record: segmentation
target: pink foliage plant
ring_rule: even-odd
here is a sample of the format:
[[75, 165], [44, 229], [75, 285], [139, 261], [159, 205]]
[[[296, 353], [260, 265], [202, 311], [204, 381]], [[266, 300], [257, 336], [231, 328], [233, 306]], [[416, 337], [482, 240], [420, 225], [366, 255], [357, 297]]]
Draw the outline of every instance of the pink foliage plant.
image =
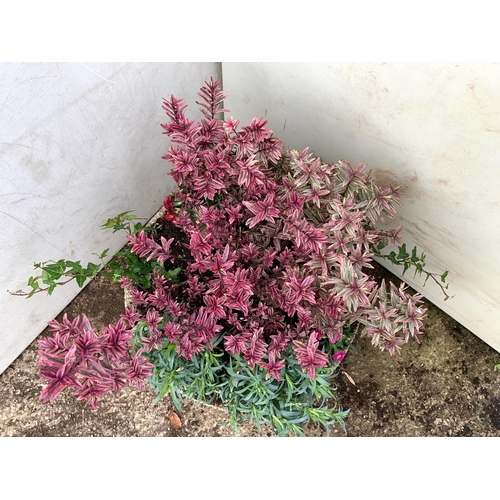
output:
[[[162, 105], [170, 121], [161, 126], [172, 144], [163, 158], [172, 165], [170, 173], [178, 187], [165, 201], [165, 224], [171, 228], [171, 239], [142, 230], [128, 237], [132, 252], [142, 259], [158, 263], [148, 289], [137, 287], [131, 293], [135, 306], [127, 309], [120, 320], [98, 336], [85, 319], [50, 323], [54, 336], [40, 342], [41, 374], [51, 382], [41, 395], [43, 401], [51, 401], [67, 386], [74, 387], [77, 398], [88, 399], [94, 408], [102, 394], [133, 382], [140, 389], [154, 367], [143, 355], [168, 343], [174, 344], [178, 355], [188, 360], [212, 346], [215, 337], [222, 333], [224, 350], [230, 356], [242, 356], [251, 369], [258, 367], [266, 371], [266, 377], [280, 380], [286, 369], [284, 352], [292, 352], [305, 374], [314, 380], [317, 369], [341, 362], [346, 354], [342, 343], [344, 327], [359, 323], [375, 345], [393, 355], [411, 338], [418, 340], [424, 314], [420, 295], [409, 295], [403, 287], [378, 285], [366, 272], [378, 246], [400, 243], [399, 230], [380, 230], [377, 224], [386, 217], [393, 219], [398, 201], [398, 188], [377, 186], [363, 162], [354, 167], [344, 161], [329, 165], [308, 151], [286, 151], [263, 118], [254, 118], [248, 126], [241, 127], [235, 118], [221, 119], [226, 94], [212, 78], [200, 91], [202, 118], [199, 122], [186, 118], [186, 102], [171, 95]], [[140, 348], [130, 340], [138, 323], [148, 326], [141, 330]], [[167, 277], [167, 270], [182, 267], [181, 278], [176, 281]], [[123, 285], [130, 285], [130, 278], [122, 278]]]

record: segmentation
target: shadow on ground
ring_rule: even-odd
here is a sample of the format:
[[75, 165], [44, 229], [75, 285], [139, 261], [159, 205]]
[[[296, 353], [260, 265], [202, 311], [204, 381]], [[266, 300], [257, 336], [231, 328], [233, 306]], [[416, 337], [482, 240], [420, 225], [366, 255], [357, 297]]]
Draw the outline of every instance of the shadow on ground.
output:
[[[500, 363], [500, 354], [430, 303], [426, 302], [428, 312], [421, 344], [413, 343], [403, 347], [401, 356], [392, 357], [373, 348], [367, 338], [359, 337], [353, 342], [357, 352], [350, 351], [342, 365], [343, 372], [337, 378], [339, 407], [351, 410], [347, 422], [347, 436], [500, 436], [500, 372], [494, 372], [494, 365]], [[95, 412], [87, 404], [75, 400], [67, 391], [53, 403], [44, 406], [37, 398], [45, 384], [38, 374], [36, 340], [22, 354], [0, 377], [0, 436], [239, 436], [226, 423], [226, 409], [221, 406], [208, 406], [185, 402], [181, 416], [182, 430], [172, 429], [168, 416], [173, 406], [168, 396], [153, 406], [154, 393], [149, 389], [139, 392], [128, 388], [117, 394], [108, 394]], [[99, 275], [71, 302], [58, 318], [66, 312], [70, 318], [85, 313], [96, 328], [100, 329], [117, 320], [123, 311], [123, 289]], [[240, 428], [242, 436], [259, 436], [256, 425], [245, 425]], [[325, 430], [311, 425], [306, 430], [307, 436], [326, 436]], [[394, 276], [377, 265], [376, 276], [394, 280]], [[273, 436], [271, 429], [261, 428], [261, 436]], [[331, 432], [333, 436], [346, 436], [339, 427]]]

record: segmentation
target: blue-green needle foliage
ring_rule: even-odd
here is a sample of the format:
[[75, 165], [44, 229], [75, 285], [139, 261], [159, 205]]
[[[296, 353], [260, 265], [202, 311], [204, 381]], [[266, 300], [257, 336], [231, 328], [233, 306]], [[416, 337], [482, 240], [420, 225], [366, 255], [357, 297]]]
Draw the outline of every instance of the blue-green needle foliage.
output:
[[[345, 422], [348, 412], [337, 408], [335, 401], [335, 378], [338, 374], [338, 365], [332, 357], [336, 349], [349, 347], [352, 333], [346, 326], [343, 340], [336, 345], [327, 349], [332, 360], [328, 368], [320, 368], [316, 370], [316, 376], [313, 381], [304, 373], [290, 348], [283, 357], [286, 363], [279, 381], [267, 375], [265, 370], [257, 366], [252, 370], [241, 356], [227, 356], [222, 349], [223, 333], [219, 334], [213, 343], [213, 348], [194, 355], [189, 361], [178, 355], [176, 345], [166, 340], [161, 349], [155, 349], [146, 354], [155, 367], [149, 382], [157, 394], [155, 404], [166, 394], [170, 395], [176, 408], [181, 412], [184, 398], [193, 399], [201, 403], [211, 403], [215, 401], [227, 405], [229, 416], [228, 424], [239, 433], [239, 425], [247, 423], [255, 423], [260, 433], [262, 424], [273, 427], [278, 436], [297, 435], [304, 435], [303, 427], [310, 423], [325, 427], [328, 436], [332, 426], [338, 424], [345, 431]], [[133, 334], [139, 348], [139, 337], [146, 335], [148, 327], [145, 323], [140, 323]]]

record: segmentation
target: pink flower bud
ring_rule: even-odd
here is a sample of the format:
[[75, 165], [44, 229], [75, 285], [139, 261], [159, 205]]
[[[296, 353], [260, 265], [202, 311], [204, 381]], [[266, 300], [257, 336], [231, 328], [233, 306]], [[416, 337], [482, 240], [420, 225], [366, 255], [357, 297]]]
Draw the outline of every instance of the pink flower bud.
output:
[[341, 362], [344, 358], [346, 356], [346, 352], [344, 351], [338, 351], [333, 355], [333, 359], [336, 361], [337, 361]]

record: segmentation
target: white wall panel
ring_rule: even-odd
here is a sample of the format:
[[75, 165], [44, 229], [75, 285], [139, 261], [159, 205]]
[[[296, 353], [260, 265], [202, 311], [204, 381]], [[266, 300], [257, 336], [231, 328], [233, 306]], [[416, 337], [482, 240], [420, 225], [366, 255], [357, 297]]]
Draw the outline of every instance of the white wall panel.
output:
[[27, 300], [9, 295], [6, 290], [14, 291], [24, 286], [29, 276], [33, 274], [33, 262], [51, 259], [96, 260], [91, 254], [110, 247], [110, 256], [126, 242], [123, 234], [100, 230], [101, 221], [130, 209], [145, 219], [153, 216], [174, 184], [167, 175], [168, 163], [160, 157], [167, 152], [169, 143], [160, 126], [167, 118], [162, 108], [162, 99], [174, 94], [191, 104], [191, 117], [198, 117], [197, 91], [210, 76], [221, 80], [221, 63], [0, 63], [0, 250], [0, 374], [80, 290], [73, 283], [57, 289], [51, 297], [39, 294]]
[[500, 201], [500, 63], [223, 63], [224, 85], [230, 96], [225, 106], [244, 124], [254, 116], [266, 116], [274, 133], [294, 149], [308, 147], [326, 161], [334, 162], [342, 158], [355, 164], [366, 161], [381, 185], [398, 184], [402, 189], [402, 207], [394, 225], [404, 225], [403, 237], [412, 248], [414, 244], [427, 251], [428, 271], [449, 270], [450, 293], [456, 297], [445, 302], [439, 288], [430, 282], [422, 289], [421, 280], [405, 275], [407, 281], [430, 300], [494, 348], [500, 352]]

